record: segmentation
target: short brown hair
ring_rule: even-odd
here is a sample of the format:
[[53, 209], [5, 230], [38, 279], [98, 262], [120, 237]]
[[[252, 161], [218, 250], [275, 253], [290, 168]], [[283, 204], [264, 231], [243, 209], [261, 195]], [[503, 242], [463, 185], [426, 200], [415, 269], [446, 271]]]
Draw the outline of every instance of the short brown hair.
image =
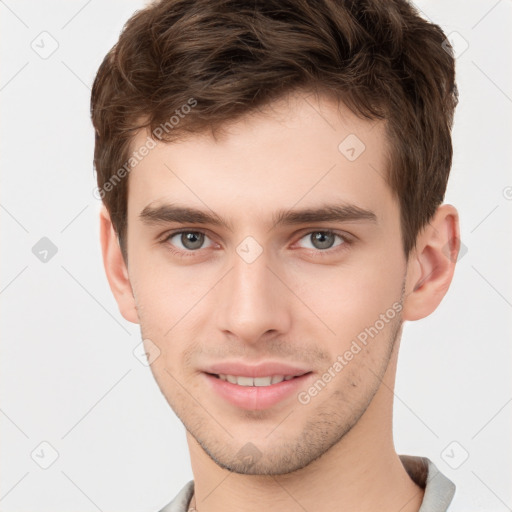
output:
[[[312, 90], [338, 98], [360, 117], [385, 120], [390, 147], [390, 164], [386, 178], [400, 205], [403, 248], [407, 257], [415, 244], [417, 235], [428, 222], [444, 199], [452, 158], [451, 130], [457, 95], [453, 52], [440, 27], [421, 18], [416, 9], [404, 0], [160, 0], [135, 13], [125, 25], [118, 41], [102, 62], [93, 85], [91, 101], [92, 121], [96, 131], [94, 161], [100, 194], [109, 212], [126, 259], [126, 244], [128, 179], [123, 179], [129, 169], [131, 143], [137, 130], [147, 127], [154, 138], [170, 142], [183, 135], [221, 128], [225, 124], [296, 90]], [[181, 116], [183, 106], [193, 103], [194, 107]], [[169, 123], [174, 113], [179, 117], [179, 123]]]

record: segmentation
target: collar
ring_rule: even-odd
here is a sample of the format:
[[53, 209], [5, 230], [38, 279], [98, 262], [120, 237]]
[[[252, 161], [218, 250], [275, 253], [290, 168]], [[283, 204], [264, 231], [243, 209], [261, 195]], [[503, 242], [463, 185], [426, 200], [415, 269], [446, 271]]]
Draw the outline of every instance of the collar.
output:
[[[424, 496], [421, 507], [417, 512], [446, 512], [452, 500], [455, 493], [455, 484], [439, 471], [432, 461], [425, 457], [406, 455], [398, 455], [404, 467], [411, 478], [416, 484], [425, 489]], [[187, 512], [194, 490], [194, 482], [192, 479], [184, 486], [176, 496], [173, 501], [159, 511], [161, 512]]]
[[441, 473], [432, 461], [425, 457], [406, 455], [399, 455], [401, 461], [403, 465], [410, 477], [416, 484], [425, 489], [422, 504], [418, 512], [446, 512], [454, 496], [456, 487], [454, 483]]

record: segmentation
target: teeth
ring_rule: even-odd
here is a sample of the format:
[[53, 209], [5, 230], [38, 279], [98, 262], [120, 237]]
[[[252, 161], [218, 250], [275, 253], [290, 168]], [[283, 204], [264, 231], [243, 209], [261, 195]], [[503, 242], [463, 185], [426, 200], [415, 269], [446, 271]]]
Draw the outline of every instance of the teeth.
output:
[[[261, 377], [257, 378], [254, 378], [254, 386], [268, 386], [272, 384], [272, 377]], [[279, 380], [276, 382], [280, 382]], [[248, 379], [251, 380], [253, 379]]]
[[236, 384], [243, 386], [253, 386], [254, 384], [254, 379], [250, 377], [236, 377]]
[[229, 382], [233, 384], [237, 384], [243, 386], [250, 386], [263, 387], [268, 386], [282, 382], [284, 380], [290, 380], [294, 378], [294, 376], [284, 376], [280, 375], [254, 378], [250, 377], [219, 374], [218, 376], [221, 380]]

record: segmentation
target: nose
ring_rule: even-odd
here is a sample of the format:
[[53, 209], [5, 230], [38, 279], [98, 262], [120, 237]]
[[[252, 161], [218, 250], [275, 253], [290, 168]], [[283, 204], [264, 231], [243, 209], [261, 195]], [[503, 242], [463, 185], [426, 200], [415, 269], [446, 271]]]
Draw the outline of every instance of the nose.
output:
[[232, 267], [220, 284], [222, 284], [220, 293], [217, 297], [219, 301], [216, 311], [218, 326], [222, 332], [247, 343], [256, 343], [265, 336], [277, 336], [287, 332], [290, 327], [291, 319], [289, 292], [276, 275], [276, 270], [269, 268], [269, 261], [264, 251], [255, 261], [249, 263], [235, 253]]

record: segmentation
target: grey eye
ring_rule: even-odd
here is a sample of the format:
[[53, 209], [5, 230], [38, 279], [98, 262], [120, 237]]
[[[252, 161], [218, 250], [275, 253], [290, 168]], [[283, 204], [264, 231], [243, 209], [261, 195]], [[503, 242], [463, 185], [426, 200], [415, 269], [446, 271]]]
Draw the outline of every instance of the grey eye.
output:
[[[327, 231], [316, 231], [308, 234], [300, 240], [306, 240], [310, 245], [305, 247], [322, 250], [329, 249], [344, 242], [341, 236], [331, 232]], [[340, 239], [342, 242], [335, 244], [336, 238]]]
[[[209, 240], [204, 233], [192, 231], [184, 231], [170, 236], [168, 240], [174, 245], [181, 249], [192, 251], [202, 248], [205, 240]], [[177, 239], [177, 242], [173, 242], [173, 239]]]

